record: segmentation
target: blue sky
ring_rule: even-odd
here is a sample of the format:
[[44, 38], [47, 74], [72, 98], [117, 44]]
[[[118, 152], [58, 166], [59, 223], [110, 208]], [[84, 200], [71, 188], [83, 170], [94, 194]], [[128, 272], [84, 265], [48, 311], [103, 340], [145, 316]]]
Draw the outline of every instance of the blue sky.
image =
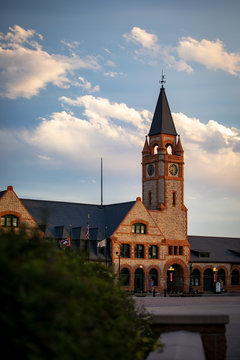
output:
[[84, 0], [20, 1], [2, 0], [0, 7], [0, 97], [1, 118], [0, 127], [1, 170], [0, 190], [12, 184], [19, 197], [52, 200], [92, 203], [100, 203], [100, 158], [103, 157], [104, 179], [104, 204], [133, 200], [141, 194], [141, 152], [152, 118], [160, 88], [159, 82], [163, 70], [166, 77], [166, 93], [177, 130], [180, 135], [185, 152], [185, 203], [188, 208], [188, 232], [192, 235], [240, 236], [240, 126], [239, 122], [240, 68], [239, 16], [240, 4], [238, 0], [187, 1], [137, 0], [108, 1]]

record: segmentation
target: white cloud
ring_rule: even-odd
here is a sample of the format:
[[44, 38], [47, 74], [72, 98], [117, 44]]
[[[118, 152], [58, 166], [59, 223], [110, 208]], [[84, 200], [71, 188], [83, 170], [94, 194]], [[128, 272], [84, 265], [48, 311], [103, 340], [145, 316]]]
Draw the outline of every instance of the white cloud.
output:
[[83, 113], [89, 119], [100, 127], [101, 127], [101, 124], [105, 124], [109, 122], [109, 119], [119, 120], [124, 123], [128, 123], [139, 129], [140, 129], [146, 133], [151, 120], [151, 113], [146, 110], [138, 111], [133, 108], [129, 108], [125, 103], [111, 103], [108, 99], [99, 97], [94, 97], [90, 95], [79, 97], [74, 100], [63, 96], [59, 99], [68, 105], [82, 107], [83, 105], [85, 109]]
[[211, 120], [206, 124], [202, 123], [199, 119], [194, 118], [190, 118], [181, 113], [175, 113], [173, 115], [177, 130], [181, 135], [186, 161], [186, 177], [195, 181], [201, 181], [207, 183], [215, 184], [217, 183], [220, 188], [222, 186], [232, 188], [232, 187], [239, 188], [240, 164], [240, 130], [235, 128], [228, 128], [218, 122]]
[[170, 47], [164, 46], [160, 46], [158, 42], [158, 38], [156, 34], [149, 33], [145, 30], [138, 27], [133, 27], [130, 33], [123, 34], [123, 36], [127, 42], [133, 42], [141, 47], [135, 50], [135, 59], [155, 66], [159, 63], [159, 59], [164, 61], [169, 67], [174, 68], [178, 71], [185, 71], [189, 73], [193, 71], [191, 67], [182, 60], [178, 60], [171, 54], [175, 52], [175, 49]]
[[36, 36], [37, 37], [41, 40], [43, 40], [43, 36], [32, 29], [26, 30], [17, 25], [12, 26], [14, 27], [9, 27], [9, 32], [5, 35], [2, 33], [0, 33], [0, 38], [1, 44], [3, 48], [15, 48], [19, 47], [20, 44], [25, 43], [32, 46], [35, 48], [37, 48], [41, 46], [35, 41], [32, 38]]
[[[146, 110], [137, 111], [123, 103], [112, 103], [107, 99], [87, 95], [73, 99], [62, 97], [60, 100], [69, 106], [76, 107], [83, 107], [83, 115], [81, 118], [74, 115], [74, 113], [64, 111], [53, 113], [48, 118], [42, 119], [38, 127], [33, 131], [26, 131], [21, 134], [24, 141], [32, 146], [37, 148], [39, 153], [44, 151], [44, 155], [55, 160], [60, 158], [62, 162], [74, 163], [74, 166], [84, 167], [86, 171], [94, 166], [96, 158], [103, 156], [106, 161], [106, 168], [112, 172], [122, 173], [123, 169], [131, 173], [136, 172], [139, 166], [134, 159], [141, 151], [142, 144], [149, 127], [151, 113]], [[136, 146], [139, 150], [136, 155]]]
[[[147, 110], [138, 110], [129, 107], [124, 103], [109, 102], [109, 99], [87, 95], [73, 99], [66, 97], [61, 97], [60, 102], [83, 113], [78, 117], [72, 112], [64, 111], [53, 113], [47, 118], [42, 119], [36, 129], [19, 132], [2, 131], [1, 144], [9, 143], [14, 144], [14, 148], [18, 149], [22, 142], [37, 149], [38, 158], [54, 163], [71, 164], [82, 169], [86, 172], [96, 166], [96, 160], [102, 156], [105, 160], [105, 169], [110, 172], [123, 174], [127, 171], [129, 176], [139, 174], [141, 153], [145, 138], [151, 124], [152, 113]], [[209, 188], [217, 184], [218, 188], [227, 189], [224, 194], [226, 198], [228, 189], [239, 189], [240, 163], [240, 130], [235, 128], [229, 128], [211, 119], [206, 125], [197, 118], [191, 118], [181, 113], [172, 113], [178, 133], [181, 134], [181, 139], [185, 153], [185, 179], [196, 184], [197, 183]], [[196, 197], [195, 193], [190, 195]]]
[[158, 49], [159, 47], [157, 43], [158, 39], [156, 35], [152, 33], [149, 33], [145, 30], [138, 27], [133, 27], [130, 33], [127, 33], [123, 34], [123, 36], [126, 40], [128, 42], [133, 42], [138, 43], [144, 48], [151, 49], [149, 50], [154, 50], [156, 46]]
[[42, 40], [42, 36], [38, 34], [33, 30], [25, 30], [19, 26], [14, 25], [6, 35], [0, 34], [0, 96], [14, 99], [21, 96], [27, 98], [29, 98], [39, 93], [40, 89], [44, 89], [49, 82], [57, 86], [66, 88], [71, 85], [70, 73], [77, 69], [86, 68], [95, 70], [100, 68], [96, 58], [90, 57], [83, 59], [76, 55], [70, 57], [57, 54], [50, 54], [42, 49], [41, 45], [32, 38], [37, 37]]
[[135, 51], [135, 59], [148, 63], [152, 65], [156, 65], [159, 63], [159, 59], [165, 62], [168, 67], [176, 69], [178, 71], [185, 71], [189, 73], [193, 72], [193, 67], [188, 63], [198, 63], [203, 65], [210, 70], [221, 70], [229, 73], [233, 75], [240, 75], [240, 53], [228, 52], [226, 51], [224, 43], [220, 40], [212, 41], [205, 39], [199, 41], [189, 36], [180, 38], [180, 39], [176, 47], [165, 46], [159, 44], [157, 35], [149, 33], [145, 30], [138, 27], [133, 27], [130, 33], [124, 34], [122, 35], [128, 43], [132, 42], [139, 46]]
[[202, 39], [200, 42], [191, 37], [184, 37], [180, 39], [179, 44], [177, 48], [177, 52], [181, 59], [185, 61], [196, 62], [202, 64], [208, 68], [208, 69], [225, 71], [233, 75], [239, 75], [240, 71], [240, 53], [229, 53], [225, 50], [225, 46], [223, 42], [218, 39], [215, 41], [210, 41], [206, 39]]
[[78, 48], [80, 44], [78, 41], [74, 41], [70, 42], [65, 40], [61, 40], [62, 43], [66, 46], [72, 50]]
[[108, 66], [112, 67], [116, 67], [116, 65], [114, 61], [113, 61], [110, 60], [106, 61], [105, 65]]
[[104, 75], [110, 77], [114, 78], [115, 77], [119, 74], [116, 72], [105, 72]]
[[46, 161], [50, 161], [54, 159], [52, 158], [51, 157], [39, 154], [38, 153], [37, 157], [42, 160]]
[[93, 87], [92, 86], [91, 82], [87, 81], [87, 80], [80, 76], [79, 78], [78, 76], [78, 80], [81, 82], [76, 82], [75, 85], [76, 86], [83, 88], [83, 89], [89, 91], [87, 92], [92, 93], [100, 91], [100, 89], [99, 85], [97, 85]]
[[104, 48], [104, 51], [108, 54], [109, 54], [110, 56], [111, 52], [108, 48]]
[[158, 39], [156, 35], [152, 33], [149, 33], [145, 30], [138, 27], [133, 27], [130, 33], [127, 33], [123, 34], [123, 36], [127, 42], [132, 42], [136, 44], [142, 46], [138, 49], [134, 51], [136, 55], [138, 60], [142, 60], [145, 57], [154, 58], [158, 55], [160, 51], [160, 47], [158, 43]]

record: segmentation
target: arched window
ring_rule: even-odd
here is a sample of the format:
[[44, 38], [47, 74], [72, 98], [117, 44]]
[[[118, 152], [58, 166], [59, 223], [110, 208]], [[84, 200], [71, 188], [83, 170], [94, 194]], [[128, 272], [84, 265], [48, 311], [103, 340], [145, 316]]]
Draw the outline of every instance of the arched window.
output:
[[214, 278], [212, 269], [209, 268], [204, 271], [204, 277], [203, 281], [204, 279], [203, 290], [206, 291], [213, 291], [213, 284]]
[[1, 226], [8, 227], [18, 227], [19, 223], [19, 220], [17, 216], [9, 214], [2, 216], [1, 219]]
[[172, 155], [173, 151], [172, 145], [171, 144], [167, 144], [166, 146], [167, 152], [169, 155]]
[[158, 286], [158, 273], [156, 269], [152, 268], [149, 272], [149, 283], [152, 279], [153, 283], [152, 285], [154, 286]]
[[200, 271], [198, 269], [194, 269], [191, 275], [191, 279], [193, 287], [194, 286], [199, 286], [200, 284]]
[[231, 280], [231, 284], [234, 285], [239, 285], [239, 271], [236, 269], [235, 268], [232, 272]]
[[122, 258], [130, 258], [130, 245], [128, 244], [121, 244], [120, 250], [120, 254]]
[[141, 223], [135, 223], [137, 224], [133, 224], [132, 227], [132, 233], [141, 234], [145, 234], [146, 232], [146, 225]]
[[135, 246], [135, 258], [144, 258], [144, 245], [138, 244]]
[[218, 281], [222, 283], [224, 286], [225, 284], [225, 271], [223, 269], [219, 269], [221, 270], [218, 270], [217, 277]]
[[120, 282], [122, 286], [128, 286], [130, 283], [130, 274], [128, 269], [127, 268], [123, 268], [120, 272]]
[[155, 154], [153, 155], [157, 154], [158, 150], [158, 146], [156, 143], [152, 148], [152, 154]]

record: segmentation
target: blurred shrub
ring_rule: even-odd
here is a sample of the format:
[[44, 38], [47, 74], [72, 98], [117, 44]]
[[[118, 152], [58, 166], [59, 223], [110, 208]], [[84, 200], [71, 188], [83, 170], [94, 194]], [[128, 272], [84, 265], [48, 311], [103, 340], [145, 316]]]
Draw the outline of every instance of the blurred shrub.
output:
[[121, 291], [114, 278], [113, 273], [99, 263], [88, 263], [81, 255], [70, 250], [57, 250], [55, 242], [40, 239], [37, 233], [27, 236], [23, 229], [19, 234], [12, 232], [0, 234], [0, 293], [1, 311], [0, 315], [1, 341], [1, 351], [8, 358], [18, 357], [26, 360], [53, 359], [63, 360], [74, 359], [134, 360], [143, 359], [154, 346], [154, 341], [144, 312], [136, 313], [132, 299]]

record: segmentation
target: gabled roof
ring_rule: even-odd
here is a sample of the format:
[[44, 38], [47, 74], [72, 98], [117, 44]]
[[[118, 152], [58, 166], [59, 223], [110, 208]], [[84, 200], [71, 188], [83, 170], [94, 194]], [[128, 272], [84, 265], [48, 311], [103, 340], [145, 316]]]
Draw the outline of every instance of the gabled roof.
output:
[[[190, 244], [191, 254], [191, 262], [217, 262], [240, 263], [240, 238], [222, 237], [197, 236], [196, 236], [187, 236]], [[209, 256], [205, 256], [208, 252]]]
[[166, 96], [164, 87], [161, 87], [160, 93], [159, 96], [154, 114], [149, 134], [149, 136], [161, 134], [175, 135], [176, 136], [177, 134], [173, 120]]
[[80, 236], [80, 233], [85, 233], [86, 231], [88, 220], [88, 213], [90, 216], [89, 220], [90, 236], [97, 235], [97, 239], [101, 240], [112, 235], [114, 231], [119, 224], [133, 205], [135, 201], [101, 206], [102, 205], [76, 203], [52, 201], [38, 200], [20, 199], [35, 220], [39, 226], [45, 226], [45, 234], [52, 234], [55, 238], [56, 230], [63, 231], [70, 233], [70, 231], [74, 232], [74, 237]]

